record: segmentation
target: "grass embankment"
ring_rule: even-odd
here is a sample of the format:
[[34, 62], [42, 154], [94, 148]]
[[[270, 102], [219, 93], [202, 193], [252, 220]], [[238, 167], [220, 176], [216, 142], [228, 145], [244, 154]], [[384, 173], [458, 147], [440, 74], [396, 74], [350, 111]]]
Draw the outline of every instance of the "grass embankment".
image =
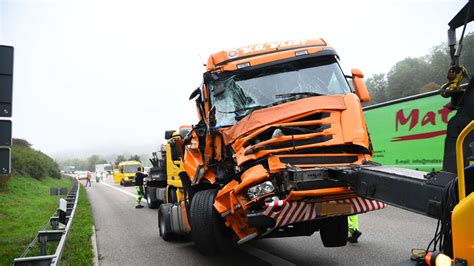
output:
[[61, 264], [66, 265], [93, 265], [93, 257], [92, 244], [91, 240], [93, 220], [91, 208], [85, 189], [81, 186], [79, 196], [78, 204], [73, 222], [69, 234], [64, 253], [61, 260]]
[[58, 207], [57, 197], [49, 195], [51, 187], [67, 187], [69, 191], [72, 186], [72, 180], [68, 178], [63, 178], [59, 179], [53, 178], [45, 178], [38, 180], [30, 177], [14, 176], [9, 181], [4, 189], [0, 193], [0, 265], [11, 265], [14, 258], [20, 256], [36, 235], [37, 231], [41, 229], [44, 224], [48, 222], [50, 218]]
[[[13, 139], [12, 152], [12, 168], [13, 178], [0, 177], [0, 265], [11, 265], [15, 257], [19, 257], [35, 237], [38, 231], [47, 223], [58, 207], [57, 196], [49, 196], [51, 187], [67, 187], [70, 191], [73, 181], [69, 178], [62, 178], [57, 164], [52, 158], [38, 150], [33, 149], [31, 144], [27, 141], [22, 139]], [[91, 239], [93, 223], [91, 209], [85, 191], [82, 187], [72, 227], [66, 243], [62, 264], [73, 265], [92, 265], [93, 256]], [[36, 245], [26, 256], [39, 256], [39, 245]], [[48, 254], [53, 254], [58, 242], [49, 242], [48, 247]], [[51, 229], [49, 225], [44, 229]]]

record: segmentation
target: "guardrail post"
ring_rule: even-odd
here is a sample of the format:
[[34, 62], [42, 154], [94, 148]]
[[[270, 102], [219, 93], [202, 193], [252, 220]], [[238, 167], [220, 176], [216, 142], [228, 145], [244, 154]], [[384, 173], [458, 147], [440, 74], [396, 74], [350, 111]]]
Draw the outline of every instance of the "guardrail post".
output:
[[39, 235], [40, 251], [40, 256], [48, 255], [47, 254], [47, 246], [48, 236], [46, 235]]
[[58, 220], [54, 219], [55, 220], [50, 220], [50, 225], [51, 223], [52, 230], [57, 230], [58, 228]]

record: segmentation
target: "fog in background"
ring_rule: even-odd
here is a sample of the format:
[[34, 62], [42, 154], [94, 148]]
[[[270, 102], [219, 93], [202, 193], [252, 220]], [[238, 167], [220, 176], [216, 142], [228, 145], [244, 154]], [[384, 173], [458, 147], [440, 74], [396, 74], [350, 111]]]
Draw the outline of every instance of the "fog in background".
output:
[[164, 130], [177, 128], [181, 125], [198, 123], [193, 102], [188, 101], [189, 94], [200, 84], [204, 68], [202, 64], [211, 53], [247, 45], [281, 40], [323, 38], [338, 51], [346, 74], [353, 67], [361, 69], [366, 75], [389, 71], [396, 62], [410, 56], [415, 57], [428, 53], [432, 47], [446, 41], [447, 23], [467, 1], [218, 1], [5, 1], [0, 1], [0, 44], [15, 46], [13, 121], [13, 136], [26, 139], [39, 149], [57, 158], [85, 157], [94, 153], [102, 155], [119, 154], [148, 154], [157, 149], [164, 137]]

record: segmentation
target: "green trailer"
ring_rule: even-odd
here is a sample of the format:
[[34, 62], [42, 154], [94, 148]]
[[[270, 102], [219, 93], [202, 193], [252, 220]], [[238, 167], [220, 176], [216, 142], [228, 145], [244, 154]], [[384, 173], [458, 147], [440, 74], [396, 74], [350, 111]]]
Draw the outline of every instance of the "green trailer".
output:
[[370, 134], [374, 150], [373, 161], [377, 162], [385, 166], [393, 166], [426, 171], [439, 170], [442, 168], [442, 163], [444, 152], [444, 142], [446, 135], [447, 122], [455, 112], [449, 109], [450, 100], [440, 96], [438, 92], [435, 91], [416, 95], [370, 106], [364, 107], [364, 112], [366, 121]]

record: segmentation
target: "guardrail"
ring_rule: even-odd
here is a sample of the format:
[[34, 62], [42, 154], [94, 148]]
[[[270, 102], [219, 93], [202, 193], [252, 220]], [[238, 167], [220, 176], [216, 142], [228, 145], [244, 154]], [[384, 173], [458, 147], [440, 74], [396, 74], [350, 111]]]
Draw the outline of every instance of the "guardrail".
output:
[[[31, 266], [42, 265], [52, 265], [56, 266], [59, 262], [64, 249], [68, 234], [71, 227], [75, 212], [79, 196], [79, 184], [78, 180], [74, 178], [74, 183], [71, 190], [67, 195], [65, 200], [67, 201], [66, 218], [66, 225], [64, 229], [59, 229], [59, 210], [50, 218], [49, 223], [45, 224], [41, 230], [39, 230], [36, 236], [20, 257], [14, 259], [13, 265], [26, 265]], [[48, 242], [54, 242], [60, 241], [59, 242], [53, 255], [47, 255], [47, 248]], [[28, 253], [35, 247], [38, 242], [39, 244], [40, 252], [40, 256], [27, 257]], [[47, 229], [49, 226], [51, 229]]]

